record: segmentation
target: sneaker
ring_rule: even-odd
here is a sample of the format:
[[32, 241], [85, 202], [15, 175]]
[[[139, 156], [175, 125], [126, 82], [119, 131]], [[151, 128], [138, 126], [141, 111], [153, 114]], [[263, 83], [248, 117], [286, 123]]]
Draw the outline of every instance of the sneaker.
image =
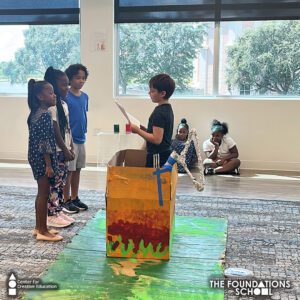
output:
[[63, 219], [59, 216], [57, 215], [53, 215], [55, 216], [48, 216], [47, 221], [47, 226], [56, 227], [61, 228], [70, 226], [72, 223], [67, 221]]
[[71, 223], [74, 223], [75, 221], [75, 219], [68, 216], [63, 212], [62, 211], [59, 213], [59, 217], [60, 217], [65, 220]]
[[88, 206], [82, 202], [81, 202], [79, 198], [77, 197], [76, 199], [72, 200], [72, 203], [80, 210], [87, 210], [88, 208]]
[[212, 168], [205, 168], [204, 171], [204, 175], [214, 175], [215, 174], [215, 170]]
[[69, 201], [65, 202], [61, 205], [62, 207], [63, 212], [66, 212], [70, 214], [77, 213], [80, 211], [79, 208], [76, 207], [71, 200], [67, 200]]
[[239, 168], [235, 168], [233, 172], [235, 176], [236, 175], [240, 175], [240, 168], [238, 167]]

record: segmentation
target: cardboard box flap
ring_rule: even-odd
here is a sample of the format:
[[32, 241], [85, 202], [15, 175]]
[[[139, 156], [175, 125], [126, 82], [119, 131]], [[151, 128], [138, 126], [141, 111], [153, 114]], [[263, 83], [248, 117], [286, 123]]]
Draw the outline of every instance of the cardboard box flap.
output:
[[123, 150], [116, 152], [114, 156], [112, 157], [108, 163], [108, 166], [123, 166], [124, 161], [125, 157], [126, 150]]
[[126, 149], [125, 157], [124, 166], [135, 167], [145, 167], [146, 163], [146, 152], [145, 150], [129, 149], [127, 151]]
[[125, 149], [127, 150], [122, 150], [117, 152], [111, 159], [108, 163], [108, 166], [117, 166], [136, 167], [145, 167], [146, 161], [146, 154], [145, 150], [129, 149]]

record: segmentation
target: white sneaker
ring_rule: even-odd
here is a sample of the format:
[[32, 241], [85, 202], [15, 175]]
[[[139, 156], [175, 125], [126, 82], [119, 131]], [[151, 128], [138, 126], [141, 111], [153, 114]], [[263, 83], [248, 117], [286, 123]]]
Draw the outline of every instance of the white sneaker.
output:
[[65, 213], [61, 211], [61, 212], [58, 213], [59, 217], [63, 219], [68, 222], [73, 223], [75, 222], [75, 219], [66, 215]]
[[57, 215], [53, 215], [55, 216], [48, 216], [47, 221], [47, 226], [56, 227], [61, 228], [70, 226], [72, 223], [65, 220], [59, 216]]

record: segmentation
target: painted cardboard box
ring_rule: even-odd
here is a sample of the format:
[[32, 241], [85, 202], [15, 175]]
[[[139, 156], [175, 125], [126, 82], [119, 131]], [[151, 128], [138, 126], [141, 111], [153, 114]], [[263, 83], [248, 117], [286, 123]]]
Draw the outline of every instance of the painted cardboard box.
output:
[[107, 256], [114, 257], [156, 259], [169, 260], [170, 254], [175, 206], [175, 200], [177, 177], [177, 168], [173, 167], [172, 172], [165, 172], [157, 175], [157, 169], [151, 168], [145, 168], [146, 154], [144, 150], [123, 150], [116, 153], [113, 158], [109, 161], [107, 169], [106, 202], [106, 242]]

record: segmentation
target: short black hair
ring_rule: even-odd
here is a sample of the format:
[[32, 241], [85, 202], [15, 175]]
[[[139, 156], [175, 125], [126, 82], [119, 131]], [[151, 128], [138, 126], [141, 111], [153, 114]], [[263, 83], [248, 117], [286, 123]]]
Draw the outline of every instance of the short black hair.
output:
[[89, 74], [87, 69], [84, 65], [80, 64], [71, 64], [65, 71], [65, 72], [70, 82], [73, 78], [73, 77], [77, 75], [80, 70], [84, 71], [85, 75], [86, 80], [87, 79]]
[[150, 79], [149, 83], [149, 87], [152, 88], [156, 89], [160, 92], [166, 91], [166, 95], [164, 97], [164, 99], [169, 99], [172, 95], [175, 89], [175, 83], [173, 79], [167, 74], [158, 74]]

